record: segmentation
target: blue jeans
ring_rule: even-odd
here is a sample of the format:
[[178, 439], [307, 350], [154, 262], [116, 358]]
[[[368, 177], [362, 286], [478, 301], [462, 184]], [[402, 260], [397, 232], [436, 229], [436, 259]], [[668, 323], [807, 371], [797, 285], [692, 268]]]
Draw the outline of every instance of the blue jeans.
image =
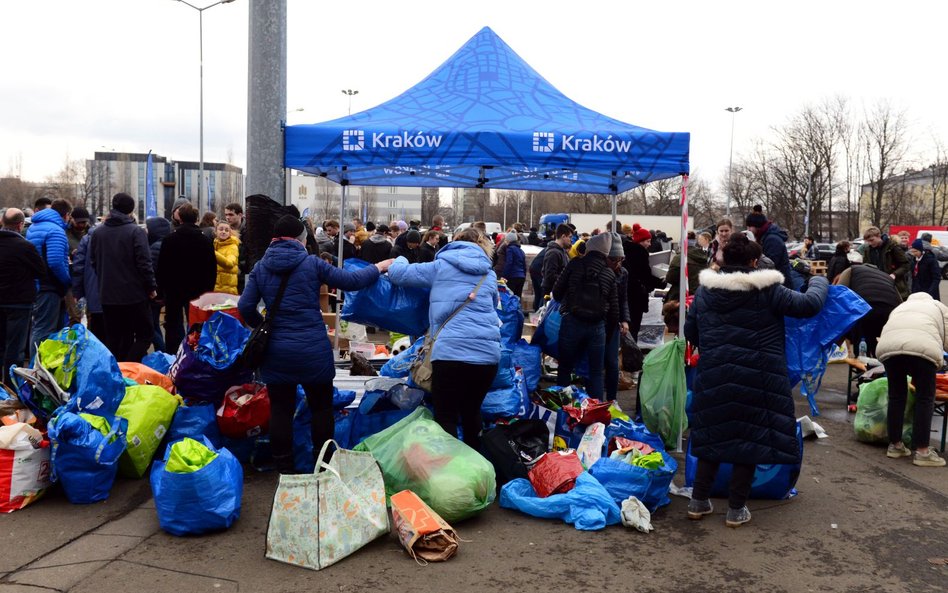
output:
[[62, 312], [62, 297], [53, 291], [43, 291], [38, 293], [32, 309], [33, 325], [30, 341], [30, 359], [35, 356], [37, 345], [64, 326]]
[[30, 305], [20, 307], [0, 307], [0, 345], [3, 349], [2, 358], [2, 381], [9, 386], [9, 370], [11, 365], [23, 366], [24, 362], [23, 357], [28, 336], [31, 313]]
[[603, 396], [603, 370], [605, 346], [605, 330], [603, 321], [595, 322], [588, 322], [578, 319], [573, 315], [568, 314], [563, 316], [558, 340], [560, 356], [558, 369], [557, 384], [564, 387], [569, 385], [572, 373], [577, 361], [581, 356], [588, 355], [588, 362], [590, 379], [586, 389], [589, 396], [601, 400]]
[[619, 367], [620, 360], [619, 339], [620, 335], [618, 329], [614, 329], [606, 337], [604, 352], [605, 384], [605, 395], [607, 400], [615, 400], [617, 395], [620, 368]]

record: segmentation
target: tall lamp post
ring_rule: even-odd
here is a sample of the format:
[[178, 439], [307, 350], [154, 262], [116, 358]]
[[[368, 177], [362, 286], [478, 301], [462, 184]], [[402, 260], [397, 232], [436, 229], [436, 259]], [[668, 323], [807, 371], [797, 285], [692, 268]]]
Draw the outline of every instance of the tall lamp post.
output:
[[351, 115], [351, 108], [352, 96], [356, 95], [360, 92], [357, 90], [348, 89], [344, 89], [340, 92], [348, 96], [348, 114]]
[[936, 180], [937, 164], [932, 164], [930, 168], [932, 172], [932, 225], [935, 226], [937, 225], [936, 212], [936, 191], [937, 187]]
[[732, 125], [730, 143], [730, 150], [728, 176], [728, 188], [726, 200], [726, 217], [730, 219], [730, 211], [732, 188], [733, 181], [732, 176], [733, 154], [733, 143], [734, 137], [735, 117], [736, 113], [744, 109], [738, 105], [733, 107], [727, 107], [726, 111], [730, 112], [732, 116]]
[[197, 11], [199, 15], [199, 81], [200, 89], [199, 96], [200, 106], [199, 115], [200, 121], [199, 144], [199, 176], [197, 205], [200, 210], [203, 198], [204, 172], [204, 132], [203, 105], [203, 12], [217, 5], [230, 3], [235, 0], [220, 0], [202, 8], [196, 6], [184, 0], [175, 0], [186, 5]]

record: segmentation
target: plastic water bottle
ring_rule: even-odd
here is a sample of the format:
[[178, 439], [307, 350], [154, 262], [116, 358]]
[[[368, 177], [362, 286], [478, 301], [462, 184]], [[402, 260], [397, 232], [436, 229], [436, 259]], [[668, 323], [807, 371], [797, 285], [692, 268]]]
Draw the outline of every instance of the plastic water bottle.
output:
[[861, 338], [858, 348], [858, 354], [859, 358], [867, 358], [867, 345], [865, 340]]

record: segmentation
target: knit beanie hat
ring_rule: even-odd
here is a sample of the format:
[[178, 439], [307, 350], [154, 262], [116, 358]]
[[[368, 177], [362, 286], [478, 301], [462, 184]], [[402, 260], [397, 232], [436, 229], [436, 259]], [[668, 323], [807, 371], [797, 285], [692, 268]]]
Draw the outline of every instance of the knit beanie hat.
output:
[[184, 196], [180, 196], [173, 202], [172, 213], [173, 213], [181, 206], [185, 204], [189, 204], [190, 200]]
[[923, 240], [919, 238], [919, 239], [914, 240], [911, 244], [911, 248], [916, 250], [919, 251], [923, 251], [924, 249], [924, 244]]
[[123, 214], [129, 215], [133, 212], [135, 204], [134, 199], [129, 195], [125, 193], [116, 193], [112, 200], [112, 208]]
[[767, 219], [765, 215], [761, 213], [755, 212], [749, 213], [746, 218], [745, 227], [750, 227], [759, 228], [767, 224]]
[[648, 230], [643, 228], [639, 224], [635, 223], [632, 228], [633, 232], [632, 239], [634, 242], [638, 243], [651, 238], [651, 234]]
[[607, 256], [611, 249], [613, 240], [611, 233], [600, 233], [595, 236], [590, 238], [586, 242], [586, 252], [598, 252]]
[[303, 224], [299, 219], [289, 215], [283, 215], [277, 222], [274, 227], [273, 238], [288, 237], [292, 237], [296, 238], [305, 233], [305, 228]]
[[421, 236], [420, 231], [412, 230], [407, 232], [405, 236], [406, 243], [413, 244], [421, 244]]
[[623, 247], [622, 242], [622, 238], [620, 234], [616, 233], [612, 233], [612, 244], [609, 252], [607, 257], [614, 258], [624, 258], [625, 256]]
[[506, 234], [505, 239], [507, 243], [518, 244], [520, 243], [519, 235], [514, 232], [510, 232]]
[[72, 219], [77, 222], [88, 222], [90, 219], [90, 215], [87, 209], [81, 206], [78, 206], [72, 209], [71, 215]]

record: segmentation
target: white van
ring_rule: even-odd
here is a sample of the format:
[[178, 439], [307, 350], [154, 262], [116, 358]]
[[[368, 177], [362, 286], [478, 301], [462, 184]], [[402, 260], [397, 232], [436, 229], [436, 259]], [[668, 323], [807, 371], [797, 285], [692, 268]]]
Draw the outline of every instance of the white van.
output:
[[[486, 222], [486, 228], [487, 234], [493, 236], [498, 233], [502, 233], [503, 229], [501, 224], [496, 222]], [[457, 226], [454, 230], [455, 234], [468, 228], [473, 224], [468, 222], [469, 223], [463, 223]]]
[[933, 245], [937, 245], [945, 247], [948, 247], [948, 231], [924, 230], [917, 231], [916, 239], [920, 239], [923, 234], [931, 234], [933, 242], [932, 240]]

